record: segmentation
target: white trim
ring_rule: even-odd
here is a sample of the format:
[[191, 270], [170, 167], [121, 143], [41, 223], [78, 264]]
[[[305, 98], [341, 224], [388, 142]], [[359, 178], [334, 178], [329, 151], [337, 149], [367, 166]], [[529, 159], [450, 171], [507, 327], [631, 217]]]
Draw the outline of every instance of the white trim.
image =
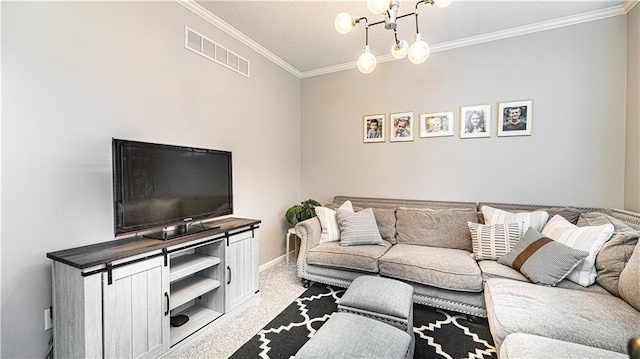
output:
[[[281, 264], [285, 262], [285, 255], [282, 255], [260, 266], [259, 267], [259, 272], [266, 270]], [[296, 261], [295, 260], [289, 265], [296, 265]], [[290, 253], [293, 252], [292, 250]]]
[[193, 0], [174, 0], [179, 4], [190, 10], [202, 18], [247, 46], [265, 57], [300, 79], [301, 76], [301, 72], [262, 46], [216, 16], [198, 4]]
[[640, 1], [640, 0], [626, 0], [622, 5], [626, 13], [627, 13], [633, 9]]
[[[463, 47], [529, 34], [553, 29], [607, 18], [626, 14], [625, 8], [621, 5], [613, 7], [581, 14], [519, 27], [453, 41], [431, 45], [431, 53]], [[303, 72], [301, 78], [305, 78], [356, 68], [356, 61], [353, 62], [331, 66], [314, 70]], [[377, 62], [380, 63], [397, 60], [390, 54], [377, 57]], [[631, 0], [637, 3], [639, 0]]]

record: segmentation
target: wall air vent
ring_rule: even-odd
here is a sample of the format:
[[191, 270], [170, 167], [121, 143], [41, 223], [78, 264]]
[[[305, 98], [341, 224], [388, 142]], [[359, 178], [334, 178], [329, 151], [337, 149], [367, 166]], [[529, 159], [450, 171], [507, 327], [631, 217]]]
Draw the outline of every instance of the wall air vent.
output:
[[220, 64], [230, 69], [247, 77], [250, 77], [250, 64], [248, 60], [238, 55], [200, 34], [186, 26], [185, 27], [185, 48], [194, 52], [204, 57]]

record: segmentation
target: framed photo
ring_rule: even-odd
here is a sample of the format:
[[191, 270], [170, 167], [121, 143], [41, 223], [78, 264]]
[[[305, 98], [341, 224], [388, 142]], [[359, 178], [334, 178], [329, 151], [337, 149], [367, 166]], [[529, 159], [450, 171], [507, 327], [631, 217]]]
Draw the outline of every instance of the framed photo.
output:
[[391, 142], [408, 141], [413, 141], [413, 132], [414, 128], [413, 123], [413, 112], [406, 112], [402, 113], [394, 113], [390, 114], [390, 135], [389, 137]]
[[485, 105], [465, 106], [460, 109], [460, 138], [475, 138], [490, 137], [491, 130], [490, 126], [491, 122], [491, 107], [490, 103]]
[[363, 142], [366, 143], [385, 142], [385, 126], [386, 114], [379, 114], [377, 115], [367, 115], [363, 117]]
[[454, 124], [454, 112], [440, 112], [442, 113], [420, 114], [420, 137], [430, 137], [453, 136], [454, 132], [453, 126]]
[[497, 135], [500, 136], [522, 136], [531, 135], [532, 131], [533, 115], [532, 100], [525, 100], [523, 101], [519, 101], [499, 103], [498, 108]]

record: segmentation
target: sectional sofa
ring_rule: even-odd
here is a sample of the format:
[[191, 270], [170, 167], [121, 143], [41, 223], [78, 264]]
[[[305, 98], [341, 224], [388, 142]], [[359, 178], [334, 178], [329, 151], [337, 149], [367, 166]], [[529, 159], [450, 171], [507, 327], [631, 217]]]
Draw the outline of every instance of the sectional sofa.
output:
[[[379, 275], [407, 282], [414, 287], [414, 302], [476, 316], [488, 318], [493, 338], [501, 358], [534, 357], [626, 357], [628, 339], [640, 336], [640, 248], [637, 244], [640, 225], [640, 214], [616, 209], [512, 204], [389, 199], [336, 196], [333, 202], [324, 207], [335, 209], [346, 201], [350, 201], [355, 211], [371, 208], [382, 240], [380, 244], [351, 245], [345, 246], [338, 241], [322, 242], [323, 228], [318, 217], [296, 224], [296, 233], [301, 239], [300, 253], [297, 262], [297, 272], [303, 283], [318, 282], [346, 288], [359, 275]], [[483, 211], [489, 208], [505, 213], [545, 212], [548, 219], [558, 215], [564, 221], [586, 228], [605, 224], [614, 230], [594, 259], [597, 273], [595, 284], [585, 286], [565, 278], [554, 286], [535, 284], [523, 273], [496, 260], [478, 259], [470, 233], [470, 223], [485, 223]]]

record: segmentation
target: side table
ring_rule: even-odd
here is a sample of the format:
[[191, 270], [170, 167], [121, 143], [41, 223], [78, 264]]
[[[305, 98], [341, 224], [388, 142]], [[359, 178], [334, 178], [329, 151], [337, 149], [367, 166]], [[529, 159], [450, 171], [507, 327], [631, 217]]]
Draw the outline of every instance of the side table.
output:
[[287, 230], [286, 239], [286, 248], [285, 252], [286, 258], [286, 263], [287, 267], [289, 265], [290, 249], [290, 242], [291, 238], [293, 238], [294, 244], [294, 259], [297, 258], [298, 248], [298, 244], [297, 240], [298, 238], [295, 231], [295, 228], [290, 228]]

